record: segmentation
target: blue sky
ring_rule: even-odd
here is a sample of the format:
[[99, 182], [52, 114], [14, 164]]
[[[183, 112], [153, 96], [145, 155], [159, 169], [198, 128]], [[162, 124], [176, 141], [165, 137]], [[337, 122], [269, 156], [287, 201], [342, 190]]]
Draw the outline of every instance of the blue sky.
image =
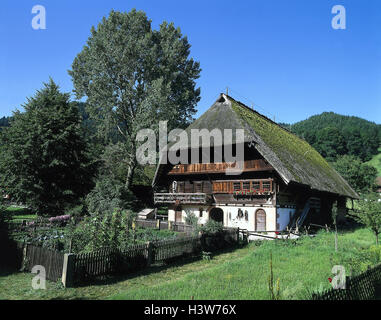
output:
[[[0, 34], [1, 38], [0, 63], [0, 116], [8, 116], [31, 96], [51, 77], [67, 92], [73, 91], [72, 83], [67, 71], [76, 55], [80, 52], [90, 33], [91, 26], [95, 25], [113, 9], [126, 12], [134, 8], [145, 11], [156, 29], [163, 20], [176, 23], [192, 45], [191, 56], [200, 62], [202, 71], [198, 84], [201, 88], [201, 100], [197, 107], [199, 116], [214, 102], [220, 92], [225, 92], [228, 86], [230, 95], [248, 104], [254, 103], [258, 111], [278, 121], [295, 122], [325, 111], [332, 111], [342, 114], [359, 116], [381, 124], [381, 0], [330, 1], [326, 0], [249, 0], [245, 1], [203, 0], [184, 1], [178, 0], [143, 0], [135, 1], [109, 0], [105, 1], [39, 0], [3, 0], [0, 9]], [[44, 5], [46, 9], [46, 30], [34, 30], [31, 25], [33, 5]], [[330, 22], [334, 16], [331, 12], [332, 7], [338, 4], [346, 8], [346, 30], [334, 30]]]

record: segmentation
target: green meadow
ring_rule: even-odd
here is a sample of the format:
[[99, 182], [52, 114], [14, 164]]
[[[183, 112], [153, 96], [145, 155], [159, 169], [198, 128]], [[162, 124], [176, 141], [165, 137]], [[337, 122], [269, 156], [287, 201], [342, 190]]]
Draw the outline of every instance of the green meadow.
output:
[[371, 160], [366, 163], [373, 166], [378, 170], [378, 176], [381, 176], [381, 147], [378, 149], [379, 153], [380, 154], [375, 155]]
[[180, 262], [174, 265], [149, 268], [136, 274], [106, 280], [90, 286], [64, 289], [60, 283], [47, 282], [47, 290], [33, 290], [31, 286], [32, 274], [26, 273], [9, 273], [3, 272], [0, 278], [0, 299], [149, 299], [210, 299], [214, 300], [227, 299], [269, 299], [268, 278], [270, 274], [270, 253], [272, 257], [274, 284], [279, 278], [279, 287], [280, 299], [308, 299], [311, 292], [316, 292], [330, 288], [329, 278], [334, 276], [331, 272], [333, 266], [339, 264], [345, 266], [347, 275], [359, 273], [380, 260], [380, 249], [374, 246], [375, 239], [372, 233], [366, 229], [362, 228], [352, 231], [341, 232], [338, 237], [338, 253], [334, 247], [334, 234], [323, 231], [318, 233], [316, 237], [305, 236], [298, 240], [253, 242], [243, 247], [233, 250], [222, 252], [216, 255], [209, 261], [200, 259]]

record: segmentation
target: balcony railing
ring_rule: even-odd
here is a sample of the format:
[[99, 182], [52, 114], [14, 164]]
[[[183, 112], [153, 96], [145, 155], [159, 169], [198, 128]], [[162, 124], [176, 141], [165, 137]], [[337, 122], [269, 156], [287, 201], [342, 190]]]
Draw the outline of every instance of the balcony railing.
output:
[[270, 194], [274, 192], [274, 185], [272, 179], [253, 179], [255, 180], [221, 181], [213, 181], [213, 193], [228, 193], [238, 195], [261, 195]]
[[209, 195], [208, 195], [204, 193], [154, 193], [154, 202], [157, 203], [178, 203], [176, 202], [183, 204], [203, 204], [207, 203], [209, 199]]
[[[210, 173], [224, 173], [228, 169], [235, 170], [233, 169], [238, 169], [237, 163], [232, 163], [225, 162], [221, 163], [205, 163], [187, 164], [183, 164], [175, 165], [168, 174], [187, 174]], [[261, 159], [256, 160], [248, 160], [244, 161], [243, 171], [247, 172], [248, 171], [261, 171], [272, 170], [273, 168], [272, 166]]]

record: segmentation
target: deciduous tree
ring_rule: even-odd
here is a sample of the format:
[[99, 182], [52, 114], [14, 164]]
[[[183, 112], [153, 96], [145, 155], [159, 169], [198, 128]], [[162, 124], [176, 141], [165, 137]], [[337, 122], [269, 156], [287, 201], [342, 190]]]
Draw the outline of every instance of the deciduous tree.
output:
[[76, 57], [69, 72], [73, 80], [77, 98], [87, 97], [87, 104], [89, 112], [91, 118], [97, 121], [99, 133], [106, 135], [118, 134], [119, 141], [122, 141], [127, 155], [127, 172], [125, 182], [126, 188], [130, 187], [136, 166], [136, 136], [138, 131], [143, 128], [157, 129], [158, 120], [168, 120], [168, 127], [183, 126], [189, 122], [195, 112], [195, 106], [200, 98], [200, 90], [196, 86], [195, 80], [199, 77], [200, 71], [199, 63], [189, 58], [190, 48], [188, 41], [174, 25], [163, 22], [158, 30], [152, 30], [151, 25], [144, 12], [133, 10], [128, 13], [111, 11], [110, 15], [102, 20], [97, 27], [91, 29], [91, 35], [83, 49]]
[[381, 232], [381, 202], [378, 194], [374, 193], [373, 194], [369, 194], [365, 196], [357, 203], [358, 209], [353, 211], [353, 215], [357, 221], [363, 224], [371, 230], [375, 234], [376, 238], [376, 243], [378, 246], [379, 240], [379, 235]]

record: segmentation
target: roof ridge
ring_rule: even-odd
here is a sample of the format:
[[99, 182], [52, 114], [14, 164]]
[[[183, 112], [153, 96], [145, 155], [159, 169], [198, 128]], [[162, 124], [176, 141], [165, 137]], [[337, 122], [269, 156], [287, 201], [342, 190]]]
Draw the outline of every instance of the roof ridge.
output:
[[243, 107], [256, 114], [268, 121], [274, 124], [280, 128], [296, 137], [301, 140], [307, 143], [308, 143], [305, 139], [300, 137], [291, 131], [284, 127], [279, 124], [266, 116], [255, 110], [246, 105], [240, 101], [232, 97], [227, 94], [223, 94], [227, 97], [235, 102], [239, 104]]

